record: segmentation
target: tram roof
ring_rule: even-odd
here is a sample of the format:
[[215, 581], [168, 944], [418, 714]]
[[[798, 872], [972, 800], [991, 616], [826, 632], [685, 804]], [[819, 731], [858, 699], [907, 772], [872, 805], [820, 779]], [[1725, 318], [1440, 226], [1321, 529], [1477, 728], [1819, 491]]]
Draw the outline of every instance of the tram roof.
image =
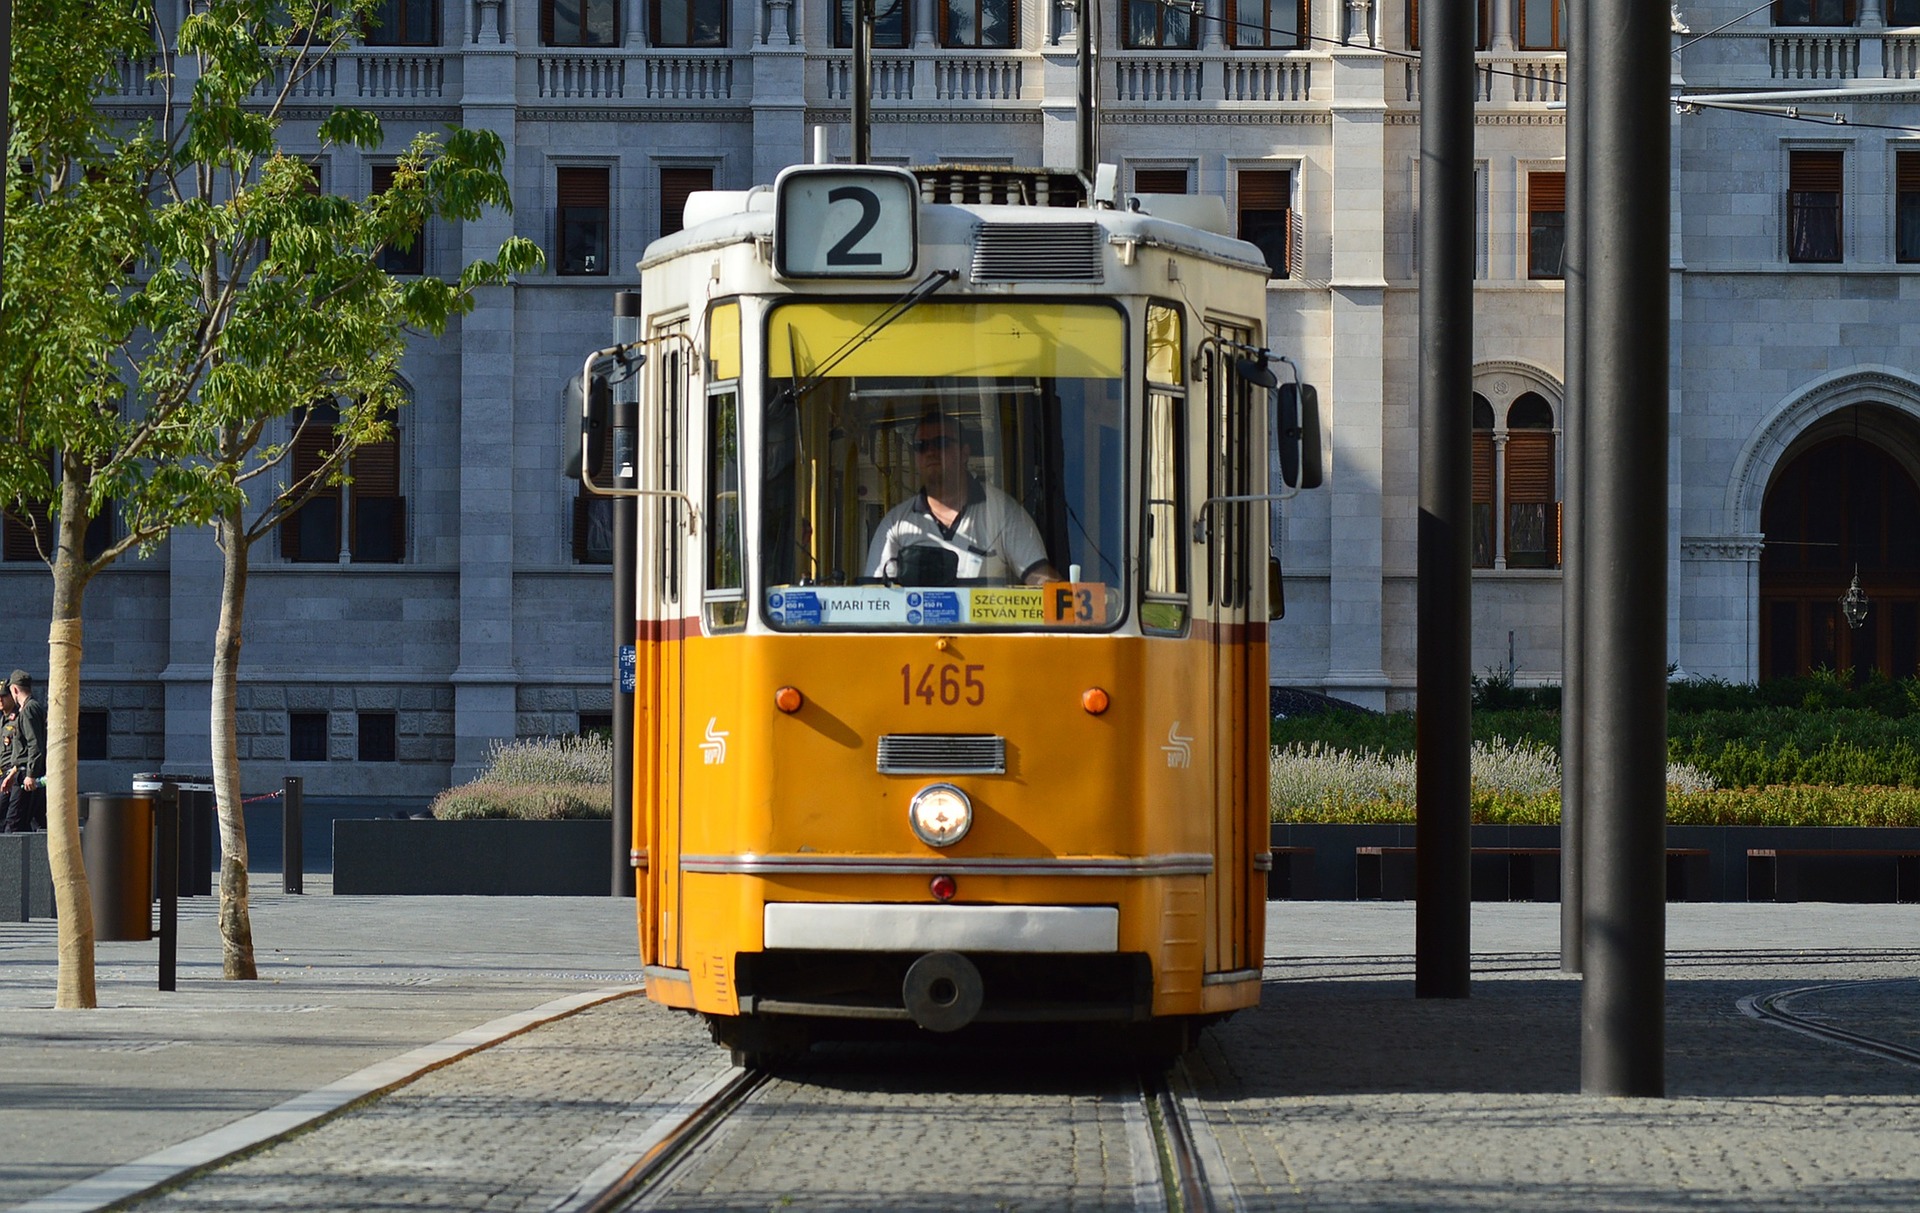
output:
[[[967, 246], [981, 224], [1041, 226], [1091, 222], [1105, 228], [1110, 244], [1162, 249], [1225, 265], [1264, 270], [1266, 261], [1258, 247], [1234, 237], [1223, 201], [1213, 196], [1128, 194], [1119, 208], [1058, 204], [1063, 198], [1078, 203], [1084, 195], [1057, 188], [1039, 195], [1056, 199], [1050, 204], [1014, 201], [947, 201], [961, 191], [928, 186], [929, 177], [953, 177], [954, 165], [910, 170], [923, 179], [919, 237], [922, 247]], [[691, 194], [685, 206], [686, 227], [650, 244], [637, 267], [643, 272], [688, 254], [773, 238], [775, 227], [775, 193], [771, 186], [759, 185], [743, 191], [704, 191]], [[1033, 173], [1056, 181], [1073, 176], [1048, 170], [1012, 170], [995, 166], [995, 174]], [[1005, 198], [1011, 190], [980, 191]]]

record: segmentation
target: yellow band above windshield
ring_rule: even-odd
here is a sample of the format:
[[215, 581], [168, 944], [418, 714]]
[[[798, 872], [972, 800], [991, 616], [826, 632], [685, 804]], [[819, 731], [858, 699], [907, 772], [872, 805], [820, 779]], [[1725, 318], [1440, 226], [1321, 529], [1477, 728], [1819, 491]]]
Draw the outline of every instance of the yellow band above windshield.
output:
[[[1118, 379], [1123, 371], [1124, 320], [1118, 311], [1103, 306], [1002, 302], [920, 304], [847, 353], [827, 373], [829, 377], [1017, 377]], [[811, 375], [843, 350], [861, 329], [891, 306], [884, 302], [792, 303], [776, 308], [769, 321], [767, 359], [771, 376], [788, 379], [796, 374]]]

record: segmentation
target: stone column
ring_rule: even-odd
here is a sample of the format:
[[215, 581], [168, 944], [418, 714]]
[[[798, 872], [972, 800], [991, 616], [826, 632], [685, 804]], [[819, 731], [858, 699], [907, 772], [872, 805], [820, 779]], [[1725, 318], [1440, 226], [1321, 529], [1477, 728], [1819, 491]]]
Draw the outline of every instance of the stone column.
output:
[[[1388, 422], [1386, 394], [1384, 140], [1384, 60], [1375, 54], [1336, 51], [1332, 53], [1331, 135], [1325, 183], [1308, 174], [1297, 195], [1311, 214], [1330, 216], [1330, 360], [1310, 370], [1322, 382], [1321, 398], [1331, 406], [1322, 428], [1332, 438], [1330, 485], [1330, 549], [1337, 554], [1330, 569], [1329, 665], [1325, 684], [1329, 693], [1374, 708], [1385, 708], [1388, 679], [1384, 667], [1385, 525], [1390, 510], [1412, 502], [1412, 486], [1397, 478], [1389, 503], [1385, 462]], [[1311, 276], [1313, 253], [1310, 248], [1301, 262]], [[1329, 188], [1332, 194], [1316, 200], [1312, 192]]]

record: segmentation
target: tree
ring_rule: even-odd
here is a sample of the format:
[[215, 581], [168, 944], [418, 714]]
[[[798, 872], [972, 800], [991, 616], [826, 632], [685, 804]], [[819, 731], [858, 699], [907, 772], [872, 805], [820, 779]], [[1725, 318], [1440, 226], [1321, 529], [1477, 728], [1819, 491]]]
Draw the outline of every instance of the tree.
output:
[[[460, 129], [414, 139], [400, 157], [389, 188], [359, 202], [317, 192], [311, 166], [278, 146], [283, 106], [302, 81], [358, 28], [364, 4], [336, 9], [319, 2], [291, 14], [276, 0], [190, 0], [177, 35], [177, 54], [195, 60], [190, 93], [179, 96], [174, 46], [151, 4], [124, 0], [63, 13], [62, 0], [31, 0], [49, 53], [15, 65], [16, 131], [27, 70], [87, 75], [49, 90], [32, 129], [46, 139], [8, 179], [10, 200], [40, 221], [7, 230], [6, 390], [23, 449], [0, 467], [0, 495], [19, 501], [58, 492], [50, 557], [55, 589], [49, 660], [49, 823], [62, 939], [58, 1006], [93, 1006], [91, 924], [78, 860], [75, 787], [81, 592], [93, 574], [124, 552], [153, 545], [174, 526], [212, 524], [224, 566], [213, 701], [215, 788], [222, 834], [221, 921], [226, 976], [254, 976], [233, 711], [249, 548], [324, 484], [342, 481], [358, 445], [380, 437], [399, 398], [394, 377], [410, 332], [437, 333], [472, 304], [474, 291], [541, 262], [537, 247], [517, 238], [449, 283], [429, 276], [399, 278], [381, 269], [382, 249], [408, 246], [431, 217], [465, 221], [509, 202], [498, 136]], [[46, 317], [68, 306], [71, 289], [48, 277], [16, 287], [16, 240], [23, 264], [70, 239], [55, 217], [92, 219], [114, 257], [92, 250], [81, 301], [98, 317], [62, 323], [57, 347], [39, 330], [16, 326], [15, 291], [36, 291]], [[123, 35], [106, 70], [147, 62], [164, 101], [150, 120], [109, 127], [96, 118], [92, 99], [105, 76], [99, 56], [73, 65], [66, 59], [97, 34], [100, 8], [112, 9]], [[292, 443], [266, 443], [274, 420], [298, 413], [303, 431], [321, 400], [341, 402], [325, 458], [299, 475], [283, 474]], [[373, 115], [338, 109], [319, 125], [322, 145], [379, 148], [384, 134]], [[118, 500], [125, 533], [92, 560], [82, 547], [85, 523]], [[56, 140], [62, 121], [83, 125], [87, 138]], [[48, 394], [44, 369], [58, 364], [64, 376]], [[40, 469], [51, 455], [59, 477]]]

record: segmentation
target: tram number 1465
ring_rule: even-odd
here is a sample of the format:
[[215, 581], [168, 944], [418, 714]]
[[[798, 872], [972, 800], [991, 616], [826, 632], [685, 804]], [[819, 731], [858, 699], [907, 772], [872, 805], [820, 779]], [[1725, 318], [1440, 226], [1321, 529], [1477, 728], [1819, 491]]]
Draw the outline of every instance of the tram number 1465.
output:
[[980, 664], [959, 665], [951, 663], [916, 666], [910, 663], [901, 667], [903, 705], [912, 706], [916, 699], [928, 707], [937, 702], [948, 707], [962, 705], [977, 707], [984, 705], [986, 689], [983, 677], [985, 666]]

